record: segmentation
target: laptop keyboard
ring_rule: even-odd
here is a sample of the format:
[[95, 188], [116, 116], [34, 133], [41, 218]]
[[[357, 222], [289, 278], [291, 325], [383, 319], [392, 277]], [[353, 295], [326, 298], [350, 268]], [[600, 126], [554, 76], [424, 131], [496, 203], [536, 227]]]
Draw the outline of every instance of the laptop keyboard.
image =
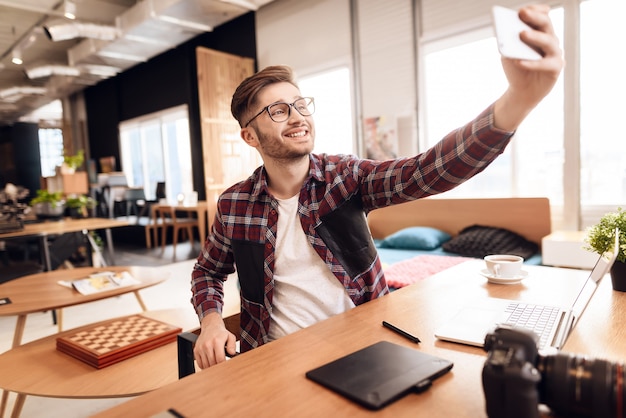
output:
[[506, 313], [510, 314], [508, 318], [504, 323], [508, 325], [522, 327], [534, 331], [539, 337], [539, 347], [546, 347], [547, 339], [549, 337], [552, 325], [557, 319], [560, 309], [559, 307], [519, 303], [512, 302], [507, 306]]

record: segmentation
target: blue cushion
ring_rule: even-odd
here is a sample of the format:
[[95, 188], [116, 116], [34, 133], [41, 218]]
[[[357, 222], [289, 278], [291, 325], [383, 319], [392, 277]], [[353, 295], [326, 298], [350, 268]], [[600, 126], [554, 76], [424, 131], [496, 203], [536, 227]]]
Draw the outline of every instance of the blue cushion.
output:
[[447, 233], [438, 229], [430, 227], [415, 226], [402, 229], [386, 237], [380, 244], [381, 248], [411, 249], [416, 250], [432, 250], [438, 248], [444, 243], [450, 240], [451, 236]]

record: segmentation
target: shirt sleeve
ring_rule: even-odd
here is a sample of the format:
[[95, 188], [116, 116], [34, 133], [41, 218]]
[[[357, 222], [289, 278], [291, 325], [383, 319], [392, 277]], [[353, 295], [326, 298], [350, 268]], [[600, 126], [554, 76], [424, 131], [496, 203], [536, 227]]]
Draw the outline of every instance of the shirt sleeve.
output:
[[213, 226], [213, 231], [208, 237], [196, 262], [192, 271], [192, 277], [191, 284], [192, 296], [191, 301], [198, 316], [200, 321], [209, 313], [214, 312], [222, 313], [224, 297], [223, 286], [224, 281], [235, 271], [232, 253], [229, 245], [221, 232], [222, 226], [217, 216]]
[[445, 192], [457, 186], [481, 172], [498, 156], [503, 153], [514, 132], [505, 131], [493, 126], [493, 103], [476, 118], [467, 124], [451, 132], [431, 148], [414, 157], [382, 161], [360, 160], [356, 169], [356, 174], [360, 179], [364, 204], [368, 210], [417, 199]]

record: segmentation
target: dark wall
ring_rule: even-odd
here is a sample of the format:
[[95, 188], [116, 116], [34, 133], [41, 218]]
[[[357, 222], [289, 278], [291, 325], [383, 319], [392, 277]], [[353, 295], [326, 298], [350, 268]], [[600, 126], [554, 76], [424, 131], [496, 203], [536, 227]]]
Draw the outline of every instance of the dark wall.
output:
[[115, 156], [119, 171], [121, 158], [119, 147], [118, 124], [123, 121], [183, 104], [188, 104], [194, 188], [198, 192], [200, 200], [205, 198], [204, 175], [201, 130], [199, 111], [195, 49], [199, 46], [205, 47], [237, 55], [256, 59], [256, 42], [254, 13], [248, 13], [230, 22], [220, 26], [212, 32], [203, 34], [172, 50], [166, 52], [145, 63], [136, 66], [113, 78], [104, 81], [85, 90], [89, 142], [91, 158], [97, 161], [102, 157]]
[[20, 179], [18, 184], [28, 189], [31, 195], [34, 196], [36, 190], [40, 189], [41, 167], [39, 140], [38, 133], [39, 129], [38, 124], [18, 122], [12, 126], [11, 132], [16, 179]]
[[13, 146], [11, 138], [11, 127], [5, 126], [0, 127], [0, 188], [3, 190], [7, 182], [19, 184], [16, 177], [15, 166], [13, 156]]

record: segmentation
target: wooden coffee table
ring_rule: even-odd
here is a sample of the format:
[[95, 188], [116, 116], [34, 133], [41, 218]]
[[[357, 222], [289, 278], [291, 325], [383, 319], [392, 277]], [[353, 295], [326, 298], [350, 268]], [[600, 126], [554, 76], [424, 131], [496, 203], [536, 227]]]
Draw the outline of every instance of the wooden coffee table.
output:
[[[63, 332], [21, 345], [0, 355], [0, 387], [6, 391], [15, 392], [17, 396], [11, 417], [19, 417], [27, 395], [62, 398], [110, 398], [134, 396], [148, 392], [178, 380], [177, 351], [177, 343], [173, 342], [104, 368], [98, 369], [87, 364], [56, 349], [56, 339], [60, 336], [93, 326], [93, 324]], [[187, 329], [199, 326], [197, 317], [190, 305], [189, 310], [175, 310], [144, 312], [143, 315]]]
[[[168, 278], [168, 273], [164, 273], [164, 270], [154, 267], [114, 266], [106, 267], [85, 267], [32, 274], [0, 284], [0, 299], [9, 297], [10, 303], [0, 304], [0, 316], [18, 316], [12, 346], [16, 347], [20, 345], [25, 326], [27, 315], [31, 313], [58, 310], [62, 308], [108, 298], [132, 292], [137, 298], [142, 310], [147, 310], [138, 292], [140, 290], [160, 283]], [[118, 272], [127, 271], [141, 283], [129, 286], [122, 286], [106, 291], [89, 295], [84, 295], [73, 289], [60, 285], [59, 281], [69, 281], [84, 278], [95, 272], [101, 272], [108, 271]], [[59, 311], [58, 316], [59, 331], [62, 329], [62, 316]]]

